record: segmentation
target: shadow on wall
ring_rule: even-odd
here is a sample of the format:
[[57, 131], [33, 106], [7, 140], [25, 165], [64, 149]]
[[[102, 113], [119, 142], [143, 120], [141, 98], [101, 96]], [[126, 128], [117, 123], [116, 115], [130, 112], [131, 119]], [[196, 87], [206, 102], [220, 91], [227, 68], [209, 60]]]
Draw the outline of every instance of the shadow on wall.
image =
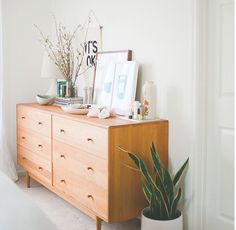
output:
[[[184, 92], [172, 86], [168, 88], [166, 96], [166, 112], [169, 122], [169, 169], [172, 174], [176, 172], [190, 152], [191, 142], [191, 127], [187, 127], [188, 121], [186, 118], [186, 105], [184, 105]], [[190, 204], [190, 198], [186, 199], [183, 193], [183, 199], [180, 203], [180, 210], [187, 210]], [[188, 174], [191, 172], [187, 169], [181, 183], [185, 184], [184, 188], [189, 184], [186, 179], [190, 177], [188, 175], [186, 178], [186, 173]], [[187, 226], [186, 222], [188, 218], [185, 218], [185, 226]], [[172, 148], [173, 145], [176, 148]], [[189, 189], [184, 189], [185, 191]]]
[[[178, 167], [181, 163], [186, 155], [187, 157], [190, 150], [189, 146], [191, 142], [190, 135], [189, 127], [186, 125], [188, 121], [186, 119], [186, 110], [185, 112], [186, 105], [183, 104], [184, 98], [184, 92], [180, 90], [175, 87], [170, 87], [167, 89], [166, 98], [166, 111], [167, 117], [169, 121], [169, 157], [171, 158], [169, 164], [169, 169], [172, 173], [174, 169], [178, 169]], [[173, 157], [175, 163], [179, 165], [172, 165], [172, 161], [171, 160]], [[175, 145], [175, 149], [170, 148]], [[187, 151], [188, 152], [183, 152], [183, 151]]]
[[143, 79], [142, 75], [143, 77], [143, 69], [142, 65], [139, 65], [138, 75], [137, 86], [136, 95], [135, 99], [141, 102], [141, 94], [143, 82], [142, 79]]

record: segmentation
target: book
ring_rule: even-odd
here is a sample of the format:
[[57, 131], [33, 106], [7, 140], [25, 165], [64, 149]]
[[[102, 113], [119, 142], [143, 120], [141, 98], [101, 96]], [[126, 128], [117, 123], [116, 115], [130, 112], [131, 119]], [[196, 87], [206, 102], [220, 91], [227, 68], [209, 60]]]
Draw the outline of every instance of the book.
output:
[[67, 82], [64, 80], [58, 79], [57, 82], [57, 96], [60, 97], [65, 97], [66, 95]]
[[83, 104], [83, 97], [71, 98], [65, 98], [59, 97], [54, 100], [54, 104], [62, 105], [77, 104]]

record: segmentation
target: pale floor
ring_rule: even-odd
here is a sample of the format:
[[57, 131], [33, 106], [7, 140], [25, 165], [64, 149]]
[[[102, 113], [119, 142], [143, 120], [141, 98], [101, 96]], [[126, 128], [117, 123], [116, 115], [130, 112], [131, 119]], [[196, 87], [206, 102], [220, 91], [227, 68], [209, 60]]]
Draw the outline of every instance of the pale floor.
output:
[[[57, 226], [58, 230], [95, 230], [95, 221], [81, 212], [77, 209], [53, 193], [48, 190], [44, 187], [33, 181], [31, 184], [31, 188], [26, 188], [25, 179], [21, 177], [17, 184], [46, 214], [51, 221]], [[102, 230], [136, 230], [140, 229], [140, 221], [137, 219], [125, 222], [117, 224], [110, 224], [102, 223]]]

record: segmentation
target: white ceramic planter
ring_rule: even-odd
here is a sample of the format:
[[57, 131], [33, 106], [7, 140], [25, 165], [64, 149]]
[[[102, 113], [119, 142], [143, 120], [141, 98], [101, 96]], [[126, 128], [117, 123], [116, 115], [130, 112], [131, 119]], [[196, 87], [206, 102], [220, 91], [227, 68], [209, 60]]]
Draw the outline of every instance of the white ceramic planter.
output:
[[183, 220], [182, 213], [178, 218], [171, 220], [154, 220], [149, 218], [145, 216], [145, 214], [148, 210], [150, 208], [146, 208], [142, 211], [141, 222], [141, 230], [183, 230]]

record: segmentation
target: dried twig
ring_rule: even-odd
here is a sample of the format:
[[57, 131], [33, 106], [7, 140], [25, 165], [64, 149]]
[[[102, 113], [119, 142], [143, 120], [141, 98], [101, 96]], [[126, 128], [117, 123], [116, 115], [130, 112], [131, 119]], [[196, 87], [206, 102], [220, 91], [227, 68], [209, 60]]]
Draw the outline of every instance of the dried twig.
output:
[[72, 33], [64, 26], [56, 20], [55, 16], [53, 16], [55, 27], [56, 39], [55, 43], [51, 41], [47, 35], [46, 37], [37, 25], [34, 25], [39, 32], [42, 39], [40, 41], [44, 47], [49, 57], [58, 68], [62, 74], [65, 80], [70, 81], [74, 87], [78, 77], [86, 72], [91, 66], [82, 71], [81, 67], [82, 67], [84, 59], [85, 53], [85, 47], [88, 31], [90, 20], [89, 18], [86, 29], [85, 36], [83, 43], [78, 47], [74, 47], [74, 43], [80, 27], [82, 32], [81, 25], [76, 26]]

